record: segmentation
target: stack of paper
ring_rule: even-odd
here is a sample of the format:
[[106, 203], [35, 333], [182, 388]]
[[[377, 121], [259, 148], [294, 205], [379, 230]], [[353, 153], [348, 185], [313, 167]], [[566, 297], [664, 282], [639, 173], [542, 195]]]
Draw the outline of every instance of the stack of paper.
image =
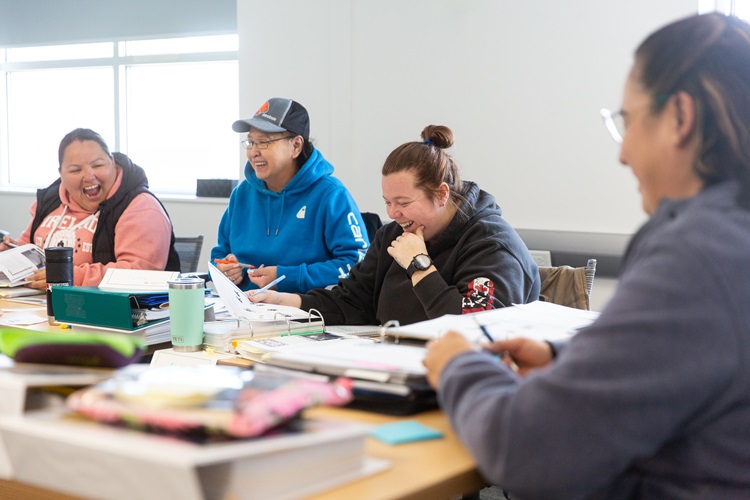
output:
[[322, 333], [324, 324], [323, 320], [314, 313], [310, 313], [294, 307], [251, 302], [246, 295], [220, 272], [213, 264], [209, 263], [208, 269], [216, 291], [234, 320], [219, 323], [212, 325], [204, 325], [204, 342], [208, 345], [223, 351], [231, 350], [235, 342], [246, 339], [254, 339], [287, 335], [316, 334]]
[[488, 342], [480, 327], [484, 326], [495, 341], [515, 337], [525, 337], [541, 341], [548, 340], [561, 340], [571, 337], [580, 329], [591, 323], [598, 317], [599, 313], [557, 305], [549, 302], [536, 301], [527, 304], [463, 315], [446, 315], [435, 319], [398, 327], [386, 329], [385, 335], [396, 338], [402, 337], [429, 340], [438, 338], [449, 330], [455, 330], [464, 335], [473, 342]]
[[[18, 298], [44, 294], [44, 291], [23, 286], [10, 286], [6, 287], [0, 287], [0, 299], [14, 299]], [[46, 298], [45, 301], [46, 304]]]
[[245, 340], [271, 338], [283, 336], [316, 335], [323, 333], [323, 324], [321, 320], [311, 321], [273, 320], [255, 321], [251, 322], [245, 321], [232, 320], [228, 321], [204, 322], [204, 345], [212, 347], [218, 352], [236, 352], [236, 347], [238, 343]]
[[[253, 344], [240, 344], [246, 356], [258, 356], [262, 363], [255, 366], [256, 371], [269, 371], [302, 377], [323, 380], [343, 376], [352, 379], [354, 400], [350, 406], [385, 413], [404, 415], [434, 408], [437, 404], [434, 392], [426, 381], [426, 370], [422, 363], [426, 350], [422, 347], [382, 343], [367, 339], [350, 338], [323, 342], [305, 342], [283, 343], [258, 346], [257, 341]], [[252, 354], [251, 349], [266, 352]]]
[[109, 268], [106, 272], [99, 284], [99, 288], [106, 291], [117, 291], [144, 294], [149, 293], [154, 294], [159, 293], [168, 294], [168, 282], [179, 277], [180, 272], [128, 269]]
[[309, 352], [319, 349], [325, 349], [328, 344], [345, 345], [349, 346], [361, 343], [371, 343], [375, 341], [364, 338], [349, 338], [322, 333], [314, 335], [296, 335], [238, 341], [236, 349], [239, 355], [252, 361], [261, 362], [281, 353], [287, 353], [296, 351]]

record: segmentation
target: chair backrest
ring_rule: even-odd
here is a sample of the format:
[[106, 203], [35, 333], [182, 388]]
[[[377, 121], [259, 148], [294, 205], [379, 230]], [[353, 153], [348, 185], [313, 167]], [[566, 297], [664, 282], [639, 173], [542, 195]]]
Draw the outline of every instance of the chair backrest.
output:
[[193, 272], [197, 271], [202, 248], [202, 245], [204, 236], [200, 234], [194, 237], [175, 237], [175, 247], [180, 259], [180, 272], [183, 273]]
[[539, 271], [541, 280], [540, 299], [557, 304], [586, 310], [590, 310], [590, 298], [593, 287], [597, 261], [593, 259], [589, 259], [586, 266], [574, 268], [569, 266], [540, 266]]
[[376, 213], [368, 212], [362, 212], [361, 215], [367, 231], [368, 233], [370, 243], [374, 240], [375, 234], [379, 228], [383, 226], [380, 216]]

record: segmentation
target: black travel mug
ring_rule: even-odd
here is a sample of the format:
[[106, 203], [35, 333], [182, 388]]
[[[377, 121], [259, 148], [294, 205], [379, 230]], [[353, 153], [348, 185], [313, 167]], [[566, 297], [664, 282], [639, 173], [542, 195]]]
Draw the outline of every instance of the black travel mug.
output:
[[49, 324], [55, 324], [54, 314], [52, 300], [52, 286], [74, 286], [73, 257], [73, 248], [69, 247], [51, 247], [45, 249], [46, 269], [46, 292], [48, 320]]

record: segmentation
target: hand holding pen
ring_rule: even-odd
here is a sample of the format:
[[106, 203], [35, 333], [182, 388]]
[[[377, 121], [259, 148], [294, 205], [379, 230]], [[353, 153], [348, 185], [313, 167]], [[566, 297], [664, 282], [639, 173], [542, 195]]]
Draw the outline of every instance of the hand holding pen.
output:
[[270, 289], [270, 288], [274, 286], [280, 282], [284, 279], [285, 279], [285, 275], [280, 276], [259, 289], [252, 292], [251, 295], [256, 295]]
[[217, 268], [234, 284], [239, 284], [243, 278], [243, 269], [248, 269], [248, 275], [250, 275], [254, 266], [247, 264], [240, 263], [234, 254], [229, 254], [223, 259], [214, 259]]
[[[501, 360], [514, 371], [518, 372], [518, 367], [515, 362], [509, 351], [505, 349], [499, 350], [493, 348], [489, 348], [486, 344], [484, 348], [491, 352], [498, 354]], [[491, 345], [494, 344], [494, 348], [498, 345], [489, 331], [488, 327], [480, 322], [478, 318], [474, 316], [475, 321], [479, 327], [483, 335], [490, 341]]]
[[250, 269], [255, 269], [255, 266], [250, 264], [241, 263], [236, 261], [223, 259], [214, 259], [214, 262], [218, 264], [237, 265], [240, 267]]
[[542, 368], [548, 365], [553, 361], [554, 357], [550, 343], [545, 342], [541, 342], [527, 338], [521, 337], [517, 337], [498, 341], [491, 344], [483, 345], [486, 350], [500, 355], [507, 364], [509, 360], [513, 363], [509, 366], [521, 376], [525, 376], [536, 369]]

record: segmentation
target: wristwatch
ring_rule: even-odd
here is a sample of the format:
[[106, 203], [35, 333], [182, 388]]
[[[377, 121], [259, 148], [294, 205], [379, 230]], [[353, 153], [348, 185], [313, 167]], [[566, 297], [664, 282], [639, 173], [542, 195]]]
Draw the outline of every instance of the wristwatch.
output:
[[426, 270], [433, 265], [433, 262], [429, 255], [423, 253], [421, 254], [417, 254], [412, 260], [412, 261], [406, 269], [406, 274], [410, 279], [417, 270], [422, 271]]

